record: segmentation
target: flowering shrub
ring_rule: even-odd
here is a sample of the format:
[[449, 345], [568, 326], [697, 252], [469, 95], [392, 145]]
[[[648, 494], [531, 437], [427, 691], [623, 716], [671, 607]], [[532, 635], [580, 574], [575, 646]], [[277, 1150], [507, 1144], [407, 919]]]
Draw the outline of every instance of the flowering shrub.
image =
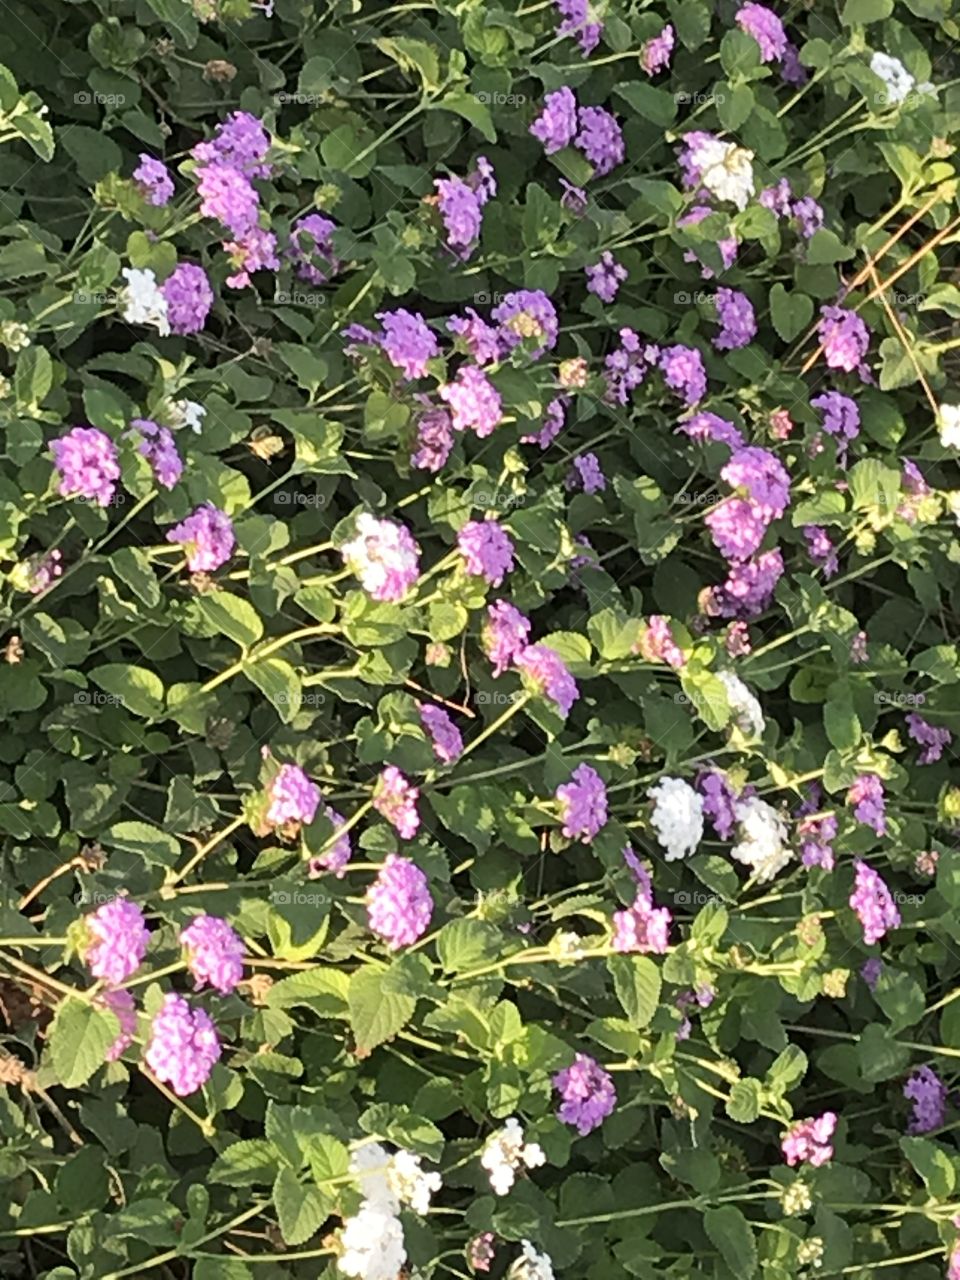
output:
[[11, 9], [0, 73], [0, 414], [2, 912], [0, 971], [3, 1273], [56, 1280], [576, 1278], [960, 1277], [960, 1179], [954, 1085], [960, 1046], [960, 791], [951, 775], [960, 698], [956, 352], [958, 207], [953, 159], [960, 17], [952, 0], [848, 0], [774, 9], [759, 3], [315, 4], [305, 0], [83, 0]]

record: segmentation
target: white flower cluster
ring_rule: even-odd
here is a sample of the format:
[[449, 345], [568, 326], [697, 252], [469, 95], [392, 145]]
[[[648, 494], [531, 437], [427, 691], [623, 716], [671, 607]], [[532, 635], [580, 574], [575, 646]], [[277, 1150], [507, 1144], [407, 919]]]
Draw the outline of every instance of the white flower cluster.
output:
[[941, 444], [946, 448], [960, 448], [960, 404], [941, 404], [938, 416], [938, 425]]
[[342, 1252], [337, 1262], [338, 1268], [343, 1274], [365, 1280], [396, 1280], [407, 1259], [403, 1231], [398, 1216], [402, 1204], [408, 1205], [421, 1215], [428, 1213], [431, 1195], [443, 1186], [440, 1173], [424, 1173], [419, 1157], [403, 1148], [391, 1155], [380, 1143], [371, 1142], [357, 1149], [351, 1159], [351, 1171], [357, 1176], [364, 1199], [357, 1214], [345, 1221], [341, 1237]]
[[701, 173], [700, 183], [720, 200], [730, 200], [741, 211], [745, 209], [755, 190], [755, 181], [752, 163], [753, 152], [716, 138], [707, 138], [691, 150], [690, 159]]
[[498, 1195], [506, 1195], [514, 1185], [517, 1169], [524, 1165], [527, 1169], [542, 1166], [547, 1158], [537, 1143], [525, 1143], [524, 1131], [516, 1117], [511, 1117], [505, 1123], [504, 1127], [490, 1136], [485, 1145], [480, 1158], [481, 1165], [487, 1171], [492, 1189]]
[[157, 284], [154, 271], [147, 269], [125, 269], [121, 272], [127, 283], [122, 292], [123, 310], [123, 319], [132, 324], [143, 324], [155, 327], [161, 336], [168, 336], [170, 332], [167, 300]]
[[791, 852], [787, 844], [787, 831], [779, 813], [770, 805], [756, 796], [736, 801], [734, 808], [735, 815], [740, 826], [740, 839], [731, 851], [731, 857], [750, 867], [758, 884], [766, 883], [785, 867], [791, 858]]
[[555, 1280], [551, 1257], [545, 1253], [538, 1254], [529, 1240], [521, 1240], [521, 1246], [522, 1254], [511, 1266], [507, 1274], [507, 1280]]
[[870, 63], [870, 70], [883, 81], [886, 87], [885, 99], [889, 103], [900, 104], [915, 90], [920, 93], [935, 95], [936, 91], [930, 81], [918, 85], [915, 78], [898, 58], [879, 51], [874, 53]]
[[646, 793], [655, 802], [650, 821], [656, 830], [659, 843], [664, 848], [666, 860], [671, 861], [683, 858], [693, 853], [702, 839], [704, 827], [702, 798], [692, 787], [682, 779], [666, 777]]
[[171, 425], [176, 429], [189, 428], [199, 435], [202, 430], [203, 420], [206, 415], [206, 408], [199, 403], [186, 399], [182, 399], [169, 402], [169, 414]]
[[359, 579], [363, 588], [375, 598], [389, 586], [391, 579], [399, 575], [416, 577], [419, 561], [415, 544], [403, 538], [404, 529], [391, 521], [378, 519], [368, 512], [363, 512], [357, 518], [355, 524], [356, 536], [341, 547], [341, 554], [346, 564]]
[[727, 697], [737, 725], [747, 737], [761, 738], [765, 729], [765, 721], [760, 703], [741, 679], [731, 671], [724, 670], [717, 672], [718, 677], [725, 686]]

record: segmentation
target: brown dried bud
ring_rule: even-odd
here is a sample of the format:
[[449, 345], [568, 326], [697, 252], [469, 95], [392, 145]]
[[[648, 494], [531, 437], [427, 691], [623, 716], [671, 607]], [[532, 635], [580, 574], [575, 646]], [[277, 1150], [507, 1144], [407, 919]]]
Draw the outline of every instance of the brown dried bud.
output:
[[203, 74], [206, 80], [217, 83], [231, 82], [236, 77], [237, 69], [235, 65], [225, 60], [219, 59], [211, 59], [206, 63]]
[[18, 635], [14, 635], [9, 640], [4, 650], [4, 658], [8, 665], [15, 665], [22, 661], [24, 654], [24, 649], [21, 639]]

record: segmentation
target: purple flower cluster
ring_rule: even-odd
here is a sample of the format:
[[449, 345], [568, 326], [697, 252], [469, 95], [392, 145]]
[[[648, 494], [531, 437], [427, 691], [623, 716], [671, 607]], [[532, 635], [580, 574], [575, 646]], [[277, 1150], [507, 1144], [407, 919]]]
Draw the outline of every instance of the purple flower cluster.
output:
[[598, 262], [585, 268], [587, 279], [587, 289], [608, 304], [614, 301], [621, 285], [626, 280], [628, 274], [625, 268], [617, 262], [610, 251], [606, 250], [602, 253]]
[[803, 527], [802, 532], [807, 544], [807, 552], [814, 565], [821, 567], [825, 578], [833, 577], [839, 569], [836, 547], [822, 526], [808, 525]]
[[463, 557], [467, 574], [482, 577], [490, 586], [499, 587], [505, 576], [514, 568], [514, 545], [508, 534], [494, 518], [481, 521], [469, 521], [459, 530], [457, 542], [459, 550]]
[[652, 881], [648, 871], [635, 856], [628, 845], [623, 851], [624, 858], [637, 883], [637, 889], [632, 906], [628, 908], [614, 912], [612, 946], [614, 951], [622, 953], [664, 954], [668, 948], [672, 914], [668, 908], [654, 906]]
[[642, 47], [640, 57], [640, 64], [645, 73], [651, 77], [659, 71], [668, 68], [670, 64], [675, 43], [675, 33], [672, 25], [667, 24], [658, 35], [647, 40]]
[[558, 36], [576, 35], [584, 56], [588, 56], [596, 47], [599, 42], [603, 29], [602, 23], [591, 20], [592, 16], [589, 0], [552, 0], [563, 20], [557, 29]]
[[32, 594], [38, 595], [46, 591], [63, 572], [61, 552], [56, 547], [45, 553], [40, 553], [29, 558], [27, 562], [27, 589]]
[[686, 658], [674, 639], [669, 620], [665, 615], [650, 615], [636, 648], [647, 661], [663, 662], [675, 669], [680, 669], [686, 664]]
[[167, 167], [163, 162], [142, 152], [139, 157], [140, 162], [132, 176], [143, 197], [149, 204], [159, 207], [165, 206], [174, 195], [174, 183]]
[[823, 429], [829, 434], [837, 439], [838, 460], [845, 465], [848, 444], [859, 435], [861, 421], [859, 408], [855, 400], [838, 392], [829, 391], [811, 399], [811, 406], [821, 412]]
[[299, 277], [315, 285], [325, 284], [342, 266], [332, 251], [331, 238], [337, 227], [335, 222], [318, 214], [310, 214], [298, 220], [291, 229], [289, 251]]
[[447, 247], [463, 261], [469, 259], [478, 243], [481, 229], [483, 207], [496, 193], [497, 187], [492, 166], [485, 157], [478, 157], [476, 170], [465, 180], [455, 176], [435, 180], [434, 185], [437, 191], [436, 201], [445, 230]]
[[521, 653], [526, 649], [531, 628], [530, 620], [506, 600], [498, 600], [488, 606], [487, 617], [482, 630], [482, 643], [485, 651], [493, 664], [493, 676], [498, 677], [516, 662]]
[[239, 170], [223, 163], [214, 163], [197, 170], [197, 187], [200, 200], [200, 211], [203, 216], [214, 218], [236, 238], [244, 237], [257, 223], [259, 215], [259, 196], [250, 179]]
[[184, 949], [187, 966], [194, 979], [195, 990], [209, 985], [225, 996], [233, 991], [242, 980], [245, 943], [226, 920], [201, 913], [180, 933], [179, 940]]
[[626, 327], [619, 330], [620, 345], [606, 356], [604, 377], [606, 384], [606, 399], [626, 406], [632, 394], [643, 382], [650, 368], [659, 358], [659, 349], [649, 344], [643, 344], [635, 331]]
[[867, 381], [870, 375], [865, 364], [865, 357], [870, 343], [870, 332], [863, 320], [854, 311], [837, 306], [827, 305], [821, 308], [818, 330], [818, 335], [828, 367], [849, 372], [858, 372], [862, 380]]
[[859, 858], [855, 863], [855, 888], [849, 899], [849, 904], [859, 918], [863, 931], [863, 941], [870, 946], [884, 937], [886, 933], [900, 925], [901, 917], [888, 888], [881, 876]]
[[544, 412], [543, 425], [538, 433], [521, 437], [521, 443], [535, 443], [542, 449], [547, 449], [559, 434], [565, 423], [566, 410], [569, 404], [569, 399], [565, 396], [558, 396], [549, 402]]
[[419, 828], [420, 820], [417, 808], [419, 789], [413, 786], [396, 766], [391, 765], [384, 768], [378, 777], [373, 796], [373, 807], [392, 824], [402, 839], [412, 839]]
[[535, 690], [555, 703], [561, 715], [566, 719], [574, 702], [579, 696], [579, 690], [575, 681], [561, 658], [548, 646], [538, 643], [527, 647], [515, 658], [515, 664], [523, 676]]
[[578, 124], [577, 116], [578, 106], [576, 97], [569, 87], [563, 86], [557, 90], [546, 95], [542, 112], [530, 127], [529, 132], [541, 142], [547, 155], [554, 154], [570, 144], [576, 135]]
[[183, 473], [183, 463], [177, 450], [173, 436], [169, 429], [151, 420], [141, 419], [133, 419], [130, 424], [134, 434], [140, 436], [138, 451], [148, 462], [158, 483], [166, 489], [173, 489]]
[[606, 487], [606, 479], [596, 454], [591, 452], [577, 456], [573, 459], [572, 468], [568, 482], [569, 487], [580, 487], [587, 495], [603, 491]]
[[275, 827], [280, 827], [290, 823], [310, 824], [314, 819], [322, 796], [320, 790], [299, 765], [284, 763], [268, 785], [267, 792], [269, 802], [265, 819]]
[[458, 369], [455, 379], [441, 386], [438, 393], [441, 399], [450, 407], [454, 431], [473, 431], [480, 439], [489, 436], [500, 423], [503, 417], [502, 402], [499, 392], [479, 367], [465, 364]]
[[413, 944], [425, 933], [432, 915], [433, 905], [426, 875], [412, 860], [391, 853], [386, 859], [374, 883], [368, 887], [366, 902], [369, 928], [393, 950]]
[[832, 843], [837, 836], [838, 824], [835, 814], [819, 812], [822, 802], [822, 789], [814, 782], [808, 789], [807, 797], [798, 808], [797, 834], [800, 841], [801, 861], [806, 868], [818, 867], [828, 871], [834, 870], [835, 858]]
[[440, 471], [446, 463], [453, 448], [454, 442], [453, 429], [450, 415], [447, 410], [440, 407], [430, 407], [418, 417], [416, 428], [416, 449], [411, 458], [411, 464], [414, 468], [435, 473]]
[[270, 145], [270, 139], [263, 127], [262, 121], [248, 112], [235, 111], [217, 126], [213, 139], [196, 144], [191, 153], [198, 166], [217, 164], [227, 165], [250, 177], [268, 177], [272, 167], [264, 161]]
[[[308, 866], [310, 878], [317, 878], [325, 872], [331, 872], [338, 878], [342, 878], [345, 873], [345, 869], [351, 858], [351, 839], [348, 831], [334, 839], [329, 848], [324, 852], [310, 858]], [[334, 827], [334, 834], [345, 825], [345, 818], [330, 806], [323, 803], [321, 811]]]
[[837, 1118], [835, 1113], [828, 1111], [818, 1117], [797, 1122], [790, 1128], [782, 1140], [781, 1145], [784, 1157], [790, 1166], [805, 1162], [814, 1167], [819, 1167], [832, 1160], [834, 1152], [831, 1141], [836, 1128]]
[[662, 350], [659, 354], [659, 366], [667, 386], [678, 394], [688, 406], [696, 405], [706, 393], [707, 385], [706, 373], [700, 352], [694, 348], [678, 344]]
[[[735, 235], [719, 238], [716, 242], [724, 269], [728, 269], [736, 259], [740, 242]], [[705, 205], [695, 205], [677, 219], [677, 226], [681, 228], [697, 225], [716, 211]], [[684, 252], [684, 261], [693, 263], [699, 261], [697, 253], [691, 249]], [[701, 274], [704, 279], [712, 279], [715, 273], [711, 268], [701, 263]]]
[[913, 1103], [913, 1114], [907, 1132], [915, 1135], [930, 1132], [941, 1127], [945, 1122], [947, 1098], [947, 1089], [934, 1070], [928, 1066], [921, 1066], [913, 1071], [903, 1087], [904, 1097]]
[[452, 332], [475, 362], [482, 367], [499, 361], [504, 353], [499, 330], [485, 320], [471, 307], [466, 307], [464, 316], [453, 316], [446, 321], [448, 332]]
[[700, 773], [696, 779], [695, 786], [701, 797], [704, 816], [710, 820], [721, 839], [729, 839], [737, 823], [736, 804], [741, 797], [724, 773], [718, 770], [707, 770]]
[[722, 479], [744, 497], [733, 496], [714, 507], [704, 519], [716, 546], [727, 559], [733, 562], [748, 560], [757, 551], [769, 525], [782, 516], [789, 503], [790, 478], [776, 456], [761, 448], [748, 446], [734, 452], [721, 471]]
[[918, 756], [918, 764], [925, 765], [935, 763], [941, 758], [943, 751], [952, 741], [952, 735], [948, 729], [932, 725], [915, 712], [905, 716], [909, 735], [923, 749]]
[[88, 936], [84, 959], [93, 976], [116, 987], [133, 975], [142, 963], [150, 937], [142, 911], [137, 904], [126, 898], [115, 898], [105, 903], [84, 919]]
[[419, 313], [413, 313], [403, 308], [397, 310], [377, 313], [376, 318], [382, 322], [383, 334], [379, 343], [393, 366], [401, 371], [404, 378], [414, 380], [425, 376], [429, 360], [437, 357], [441, 353], [436, 337]]
[[696, 441], [725, 444], [735, 451], [744, 447], [745, 442], [741, 433], [733, 423], [711, 412], [701, 411], [680, 422], [677, 429]]
[[225, 281], [230, 288], [244, 288], [250, 285], [251, 273], [261, 270], [269, 270], [276, 271], [280, 266], [276, 237], [273, 232], [254, 226], [244, 235], [236, 240], [225, 243], [223, 247], [230, 258], [234, 271]]
[[135, 1002], [131, 993], [124, 989], [107, 990], [101, 992], [96, 998], [96, 1003], [116, 1016], [120, 1025], [119, 1034], [105, 1052], [105, 1061], [112, 1062], [118, 1060], [133, 1041], [137, 1027], [137, 1019]]
[[213, 303], [214, 297], [206, 272], [200, 266], [189, 263], [180, 263], [162, 285], [161, 290], [167, 304], [168, 324], [174, 334], [187, 335], [202, 330]]
[[604, 108], [592, 106], [579, 108], [579, 131], [575, 139], [575, 144], [592, 164], [597, 177], [604, 176], [625, 160], [625, 145], [621, 129], [615, 117]]
[[204, 503], [183, 521], [168, 531], [166, 538], [168, 542], [181, 544], [184, 548], [190, 572], [213, 572], [228, 561], [236, 545], [232, 522], [229, 516], [211, 503]]
[[854, 806], [854, 815], [858, 821], [870, 826], [878, 836], [884, 836], [886, 828], [884, 791], [882, 782], [876, 775], [862, 774], [857, 777], [847, 793], [847, 804]]
[[507, 354], [525, 342], [535, 341], [537, 345], [529, 347], [528, 353], [531, 359], [537, 359], [557, 344], [559, 325], [556, 310], [548, 295], [541, 290], [520, 290], [507, 293], [500, 303], [492, 310], [491, 317], [500, 327], [500, 340]]
[[585, 1136], [600, 1125], [615, 1108], [617, 1098], [612, 1078], [594, 1059], [586, 1055], [577, 1053], [573, 1064], [553, 1077], [553, 1084], [561, 1096], [561, 1104], [557, 1113], [558, 1120], [575, 1127], [581, 1136]]
[[735, 19], [741, 30], [754, 38], [760, 47], [762, 61], [766, 63], [783, 60], [787, 47], [787, 36], [780, 18], [764, 5], [749, 0], [736, 12]]
[[574, 771], [569, 782], [558, 786], [555, 797], [560, 809], [563, 836], [571, 840], [579, 839], [588, 844], [607, 822], [607, 795], [604, 783], [599, 774], [589, 765], [581, 764]]
[[463, 742], [461, 733], [449, 715], [443, 708], [430, 704], [422, 704], [419, 708], [420, 717], [424, 728], [431, 740], [434, 753], [438, 760], [446, 764], [453, 763], [463, 752]]
[[729, 618], [750, 619], [764, 612], [771, 602], [775, 588], [784, 571], [783, 557], [779, 547], [748, 560], [732, 564], [723, 584], [708, 589], [704, 594], [701, 607], [707, 616]]
[[732, 350], [748, 345], [758, 331], [753, 305], [743, 292], [727, 288], [719, 288], [715, 300], [717, 318], [722, 328], [713, 341], [714, 347], [718, 350]]
[[377, 519], [366, 511], [357, 516], [355, 538], [343, 544], [340, 550], [345, 564], [359, 579], [363, 588], [373, 599], [384, 602], [396, 602], [402, 600], [418, 580], [420, 550], [411, 533], [404, 525], [385, 519]]
[[216, 1027], [203, 1009], [192, 1009], [182, 996], [171, 992], [166, 995], [162, 1007], [153, 1020], [150, 1040], [145, 1053], [145, 1062], [158, 1080], [169, 1085], [178, 1097], [188, 1097], [206, 1083], [222, 1051]]
[[60, 477], [59, 491], [62, 497], [82, 497], [106, 508], [114, 495], [120, 471], [116, 446], [104, 432], [92, 427], [75, 427], [64, 435], [53, 440], [50, 446], [54, 461], [54, 466]]

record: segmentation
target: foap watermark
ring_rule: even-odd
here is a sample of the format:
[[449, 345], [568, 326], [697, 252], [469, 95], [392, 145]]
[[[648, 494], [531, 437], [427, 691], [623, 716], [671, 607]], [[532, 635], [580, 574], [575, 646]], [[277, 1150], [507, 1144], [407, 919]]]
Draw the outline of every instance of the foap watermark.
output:
[[80, 289], [73, 292], [72, 300], [76, 305], [118, 306], [121, 300], [120, 295], [115, 291], [108, 290], [104, 291], [89, 291]]
[[496, 106], [523, 106], [528, 100], [526, 95], [499, 92], [495, 91], [491, 92], [481, 91], [473, 95], [477, 102], [487, 105]]
[[926, 699], [925, 695], [921, 692], [915, 693], [910, 693], [899, 691], [887, 691], [881, 690], [874, 694], [874, 705], [888, 705], [896, 707], [912, 706], [924, 706]]
[[282, 91], [273, 95], [273, 101], [277, 106], [290, 105], [317, 106], [329, 101], [329, 97], [323, 94], [307, 93], [297, 91], [291, 92]]
[[914, 894], [895, 891], [891, 895], [895, 903], [899, 906], [921, 906], [925, 900], [925, 894]]
[[714, 903], [722, 906], [723, 899], [718, 895], [697, 890], [679, 890], [670, 895], [675, 906], [685, 906], [700, 907]]
[[93, 90], [80, 90], [73, 95], [74, 105], [98, 105], [112, 108], [121, 107], [127, 102], [127, 95], [120, 93], [104, 93]]
[[702, 106], [712, 104], [723, 104], [726, 100], [725, 95], [718, 93], [680, 90], [673, 95], [675, 103], [679, 105], [687, 105]]
[[498, 305], [503, 302], [506, 296], [505, 294], [498, 292], [479, 291], [473, 295], [473, 303], [480, 305]]
[[124, 895], [118, 892], [99, 890], [88, 890], [85, 888], [81, 894], [79, 901], [79, 905], [92, 905], [98, 907], [114, 901], [122, 900]]
[[72, 701], [78, 705], [107, 706], [123, 706], [125, 701], [122, 695], [110, 693], [101, 690], [91, 689], [89, 690], [78, 690], [73, 696]]
[[717, 493], [706, 491], [701, 492], [684, 492], [676, 495], [672, 501], [680, 505], [713, 506], [723, 500]]
[[673, 295], [673, 300], [676, 305], [694, 305], [713, 304], [715, 300], [712, 294], [701, 291], [690, 292], [680, 291]]
[[519, 494], [504, 490], [497, 490], [493, 491], [481, 491], [470, 496], [474, 505], [481, 508], [489, 508], [503, 510], [524, 505], [526, 499], [525, 495]]
[[271, 700], [278, 705], [284, 706], [313, 707], [321, 707], [327, 702], [327, 696], [324, 692], [308, 690], [297, 693], [286, 691], [280, 691]]
[[280, 491], [276, 494], [275, 500], [278, 504], [322, 508], [327, 505], [328, 499], [325, 495], [319, 494], [292, 493]]
[[328, 907], [332, 901], [330, 895], [323, 892], [294, 889], [292, 890], [275, 890], [270, 892], [269, 899], [270, 903], [275, 906], [297, 906]]
[[289, 291], [276, 291], [272, 302], [277, 305], [293, 305], [311, 307], [324, 307], [327, 303], [326, 295], [318, 292], [308, 292], [295, 288]]
[[520, 692], [507, 693], [496, 691], [478, 691], [474, 696], [475, 703], [479, 705], [506, 706], [519, 701], [524, 695]]

